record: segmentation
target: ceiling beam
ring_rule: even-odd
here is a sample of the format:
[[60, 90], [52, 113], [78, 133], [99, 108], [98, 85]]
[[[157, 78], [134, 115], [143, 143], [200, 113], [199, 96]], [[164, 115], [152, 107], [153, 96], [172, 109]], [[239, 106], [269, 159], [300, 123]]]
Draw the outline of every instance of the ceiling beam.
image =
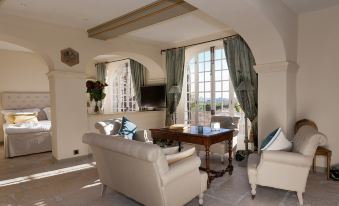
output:
[[183, 0], [159, 0], [155, 2], [133, 11], [129, 13], [99, 25], [92, 28], [87, 31], [89, 37], [104, 40], [106, 40], [135, 30], [151, 25], [185, 14], [192, 11], [196, 10], [197, 8], [187, 3]]

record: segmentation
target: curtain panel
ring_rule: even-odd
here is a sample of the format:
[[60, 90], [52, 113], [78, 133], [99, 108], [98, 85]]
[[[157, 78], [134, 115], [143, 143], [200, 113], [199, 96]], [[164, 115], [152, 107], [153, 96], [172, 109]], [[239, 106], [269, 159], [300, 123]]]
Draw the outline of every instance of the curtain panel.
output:
[[132, 79], [134, 87], [134, 90], [137, 98], [137, 102], [140, 109], [141, 107], [141, 87], [144, 86], [145, 82], [145, 76], [146, 68], [140, 63], [132, 59], [130, 59], [130, 66]]
[[167, 80], [166, 91], [166, 124], [167, 126], [173, 124], [173, 120], [172, 115], [176, 109], [180, 100], [181, 96], [181, 93], [177, 95], [177, 101], [175, 105], [174, 98], [174, 94], [170, 94], [169, 91], [170, 90], [172, 86], [179, 86], [180, 90], [182, 90], [184, 72], [185, 56], [185, 47], [181, 47], [179, 48], [170, 49], [166, 50], [166, 76]]
[[102, 82], [105, 83], [106, 83], [106, 78], [107, 74], [106, 63], [99, 63], [95, 64], [97, 71], [97, 80]]
[[244, 112], [251, 122], [252, 126], [251, 132], [255, 149], [258, 145], [258, 127], [257, 123], [258, 105], [258, 78], [257, 74], [254, 69], [255, 61], [254, 57], [250, 49], [245, 41], [240, 35], [230, 37], [224, 39], [224, 47], [230, 75], [231, 80], [234, 87], [236, 95], [238, 99], [240, 105]]

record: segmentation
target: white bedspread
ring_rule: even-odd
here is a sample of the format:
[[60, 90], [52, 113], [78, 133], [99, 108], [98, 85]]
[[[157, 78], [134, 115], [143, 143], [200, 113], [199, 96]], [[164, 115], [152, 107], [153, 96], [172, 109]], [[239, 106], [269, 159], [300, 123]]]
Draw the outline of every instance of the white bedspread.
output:
[[31, 122], [12, 124], [4, 124], [3, 127], [5, 133], [8, 134], [17, 134], [30, 133], [43, 132], [47, 132], [51, 130], [51, 121], [45, 120], [37, 122]]

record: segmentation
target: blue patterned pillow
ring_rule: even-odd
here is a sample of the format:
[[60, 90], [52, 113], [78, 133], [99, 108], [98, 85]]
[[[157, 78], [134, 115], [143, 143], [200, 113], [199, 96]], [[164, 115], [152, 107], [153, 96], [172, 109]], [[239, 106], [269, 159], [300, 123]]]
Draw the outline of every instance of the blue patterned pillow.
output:
[[121, 127], [118, 133], [120, 135], [122, 135], [126, 137], [131, 140], [133, 140], [133, 138], [136, 132], [137, 126], [126, 118], [127, 117], [123, 117], [122, 120]]
[[278, 128], [276, 129], [269, 134], [262, 142], [260, 149], [262, 150], [266, 150], [269, 146], [274, 140], [277, 135], [280, 128]]

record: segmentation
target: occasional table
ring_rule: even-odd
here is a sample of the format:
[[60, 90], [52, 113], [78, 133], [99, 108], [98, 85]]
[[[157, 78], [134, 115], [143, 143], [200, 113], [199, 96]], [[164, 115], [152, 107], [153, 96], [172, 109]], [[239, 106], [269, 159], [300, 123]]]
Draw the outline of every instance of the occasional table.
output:
[[[205, 171], [208, 175], [208, 184], [211, 184], [212, 179], [223, 176], [227, 171], [231, 176], [233, 171], [232, 158], [232, 153], [233, 129], [225, 129], [221, 128], [221, 129], [217, 131], [213, 131], [208, 127], [203, 127], [203, 133], [198, 133], [197, 127], [193, 126], [184, 130], [178, 130], [166, 128], [154, 129], [150, 129], [153, 138], [154, 144], [157, 139], [163, 139], [174, 140], [179, 142], [179, 152], [181, 149], [181, 142], [203, 145], [205, 148], [206, 157], [205, 159], [206, 167], [204, 168], [200, 167], [200, 169]], [[228, 165], [225, 169], [217, 171], [210, 169], [210, 145], [221, 142], [223, 141], [228, 141], [228, 153], [229, 151]]]
[[316, 156], [326, 156], [327, 160], [327, 166], [326, 170], [327, 174], [327, 180], [330, 180], [330, 171], [331, 161], [332, 151], [324, 147], [321, 147], [321, 146], [317, 148], [315, 155], [313, 159], [313, 172], [315, 172], [316, 162]]

